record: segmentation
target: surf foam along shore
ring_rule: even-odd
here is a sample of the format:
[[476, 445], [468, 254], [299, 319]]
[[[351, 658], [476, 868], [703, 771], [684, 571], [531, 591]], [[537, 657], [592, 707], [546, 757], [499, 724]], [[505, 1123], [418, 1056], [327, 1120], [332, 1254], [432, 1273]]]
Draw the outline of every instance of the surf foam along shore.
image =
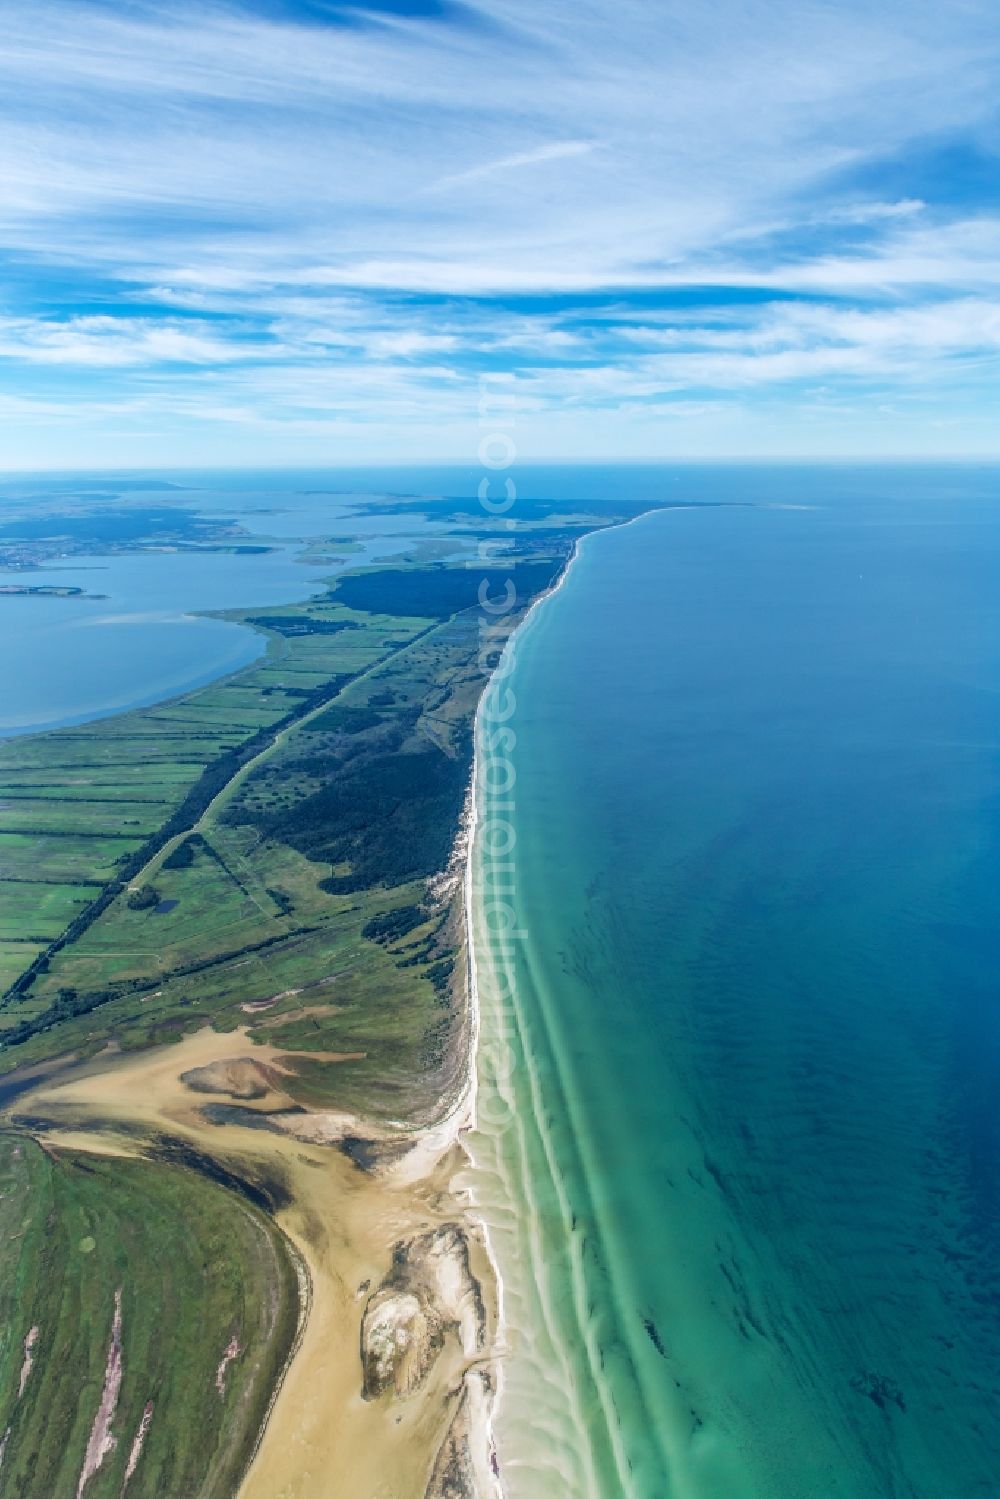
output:
[[[605, 1481], [592, 1452], [587, 1409], [601, 1384], [596, 1346], [589, 1347], [584, 1390], [549, 1295], [550, 1270], [538, 1227], [542, 1211], [536, 1191], [529, 1138], [534, 1132], [543, 1149], [542, 1173], [559, 1195], [555, 1159], [544, 1143], [546, 1106], [531, 1059], [520, 1045], [524, 1030], [512, 949], [523, 937], [507, 844], [516, 838], [516, 696], [509, 684], [519, 651], [579, 559], [581, 538], [553, 587], [535, 601], [505, 646], [476, 713], [473, 778], [469, 803], [465, 892], [471, 1041], [469, 1108], [471, 1132], [463, 1138], [471, 1168], [454, 1185], [467, 1191], [492, 1269], [497, 1319], [491, 1377], [484, 1381], [480, 1430], [474, 1435], [491, 1460], [488, 1499], [520, 1499], [549, 1492], [553, 1483], [576, 1499], [606, 1499]], [[561, 1264], [554, 1273], [568, 1271], [582, 1331], [586, 1321], [583, 1278], [576, 1270]], [[566, 1245], [571, 1243], [572, 1217], [568, 1202], [560, 1201]], [[630, 1492], [622, 1453], [614, 1464], [622, 1495]], [[505, 834], [499, 846], [485, 839], [498, 830]], [[613, 1434], [614, 1412], [605, 1407], [603, 1414]], [[499, 765], [504, 775], [491, 782], [491, 767]], [[490, 912], [503, 918], [500, 927], [490, 921]]]
[[506, 1499], [507, 1492], [497, 1447], [496, 1418], [503, 1397], [504, 1363], [508, 1350], [504, 1282], [490, 1233], [488, 1218], [477, 1195], [479, 1164], [470, 1137], [480, 1131], [480, 1056], [483, 1024], [477, 935], [477, 897], [483, 894], [477, 875], [477, 836], [481, 821], [481, 804], [486, 790], [482, 736], [485, 719], [490, 716], [491, 696], [511, 670], [518, 644], [536, 613], [564, 584], [580, 550], [578, 541], [553, 586], [535, 600], [505, 644], [498, 662], [480, 698], [474, 719], [472, 776], [451, 867], [460, 862], [463, 876], [463, 907], [467, 956], [466, 970], [469, 1043], [465, 1088], [443, 1127], [454, 1126], [467, 1164], [451, 1182], [453, 1190], [472, 1205], [468, 1215], [472, 1229], [482, 1245], [490, 1276], [495, 1319], [494, 1333], [488, 1363], [467, 1374], [469, 1427], [468, 1444], [474, 1462], [477, 1499]]
[[[514, 851], [485, 850], [484, 835], [494, 817], [503, 815], [509, 839], [516, 842], [517, 708], [511, 682], [519, 653], [575, 571], [585, 547], [605, 531], [624, 531], [646, 517], [649, 511], [580, 536], [556, 581], [534, 602], [507, 641], [478, 706], [475, 720], [473, 776], [466, 816], [467, 834], [465, 893], [471, 1042], [469, 1112], [471, 1127], [462, 1137], [471, 1168], [454, 1185], [467, 1193], [493, 1274], [497, 1330], [478, 1441], [490, 1454], [490, 1499], [547, 1499], [553, 1484], [576, 1499], [607, 1499], [608, 1493], [632, 1494], [629, 1468], [587, 1303], [586, 1278], [570, 1204], [560, 1182], [550, 1133], [552, 1106], [524, 1039], [526, 1027], [514, 953], [527, 936], [521, 925], [530, 913], [519, 911], [516, 886]], [[558, 1219], [556, 1260], [539, 1227], [554, 1208]], [[487, 913], [491, 903], [513, 931], [493, 931]], [[497, 785], [490, 785], [490, 766], [500, 762], [504, 772]], [[580, 1344], [586, 1351], [581, 1365], [573, 1355]]]

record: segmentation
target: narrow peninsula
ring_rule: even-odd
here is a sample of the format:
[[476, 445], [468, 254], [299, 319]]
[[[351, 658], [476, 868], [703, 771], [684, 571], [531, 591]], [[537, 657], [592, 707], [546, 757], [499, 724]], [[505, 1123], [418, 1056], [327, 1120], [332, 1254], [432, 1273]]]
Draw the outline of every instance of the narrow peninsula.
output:
[[[463, 1162], [458, 1133], [468, 1119], [470, 1048], [462, 843], [476, 705], [505, 641], [533, 603], [556, 582], [580, 534], [631, 514], [614, 505], [582, 515], [529, 503], [515, 539], [461, 500], [435, 506], [460, 541], [338, 575], [308, 602], [226, 615], [267, 635], [267, 655], [238, 674], [151, 708], [0, 745], [0, 977], [0, 1234], [6, 1342], [0, 1345], [0, 1472], [11, 1490], [104, 1496], [325, 1497], [334, 1470], [342, 1493], [440, 1499], [488, 1493], [495, 1483], [487, 1431], [496, 1300], [484, 1242], [451, 1182]], [[482, 583], [512, 603], [483, 635]]]

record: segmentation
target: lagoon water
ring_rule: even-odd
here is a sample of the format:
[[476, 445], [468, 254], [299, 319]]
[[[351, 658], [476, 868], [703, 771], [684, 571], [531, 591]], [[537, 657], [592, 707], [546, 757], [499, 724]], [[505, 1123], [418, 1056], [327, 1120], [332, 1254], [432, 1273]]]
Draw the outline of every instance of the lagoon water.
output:
[[0, 625], [6, 645], [0, 657], [0, 737], [87, 720], [161, 700], [242, 667], [264, 651], [264, 637], [234, 623], [201, 617], [194, 611], [276, 603], [307, 597], [317, 581], [283, 553], [250, 558], [221, 554], [195, 556], [125, 555], [83, 557], [76, 566], [65, 564], [20, 575], [0, 573], [2, 582], [25, 582], [33, 586], [78, 586], [102, 598], [0, 597]]
[[[564, 586], [534, 612], [509, 658], [516, 789], [480, 724], [480, 770], [495, 762], [496, 792], [481, 784], [473, 904], [482, 1022], [474, 1187], [503, 1277], [506, 1332], [497, 1437], [509, 1499], [836, 1499], [986, 1499], [1000, 1488], [1000, 933], [1000, 488], [993, 473], [852, 476], [837, 470], [770, 489], [771, 497], [816, 508], [707, 508], [658, 513], [586, 540]], [[513, 884], [519, 936], [501, 942], [489, 926], [510, 921], [488, 902], [497, 880]], [[769, 498], [759, 472], [742, 493]]]
[[[152, 496], [159, 509], [174, 504], [240, 521], [252, 541], [278, 545], [275, 550], [237, 554], [206, 551], [130, 553], [68, 557], [51, 566], [23, 572], [0, 569], [0, 583], [79, 588], [96, 597], [0, 596], [0, 738], [80, 722], [160, 701], [240, 669], [264, 652], [264, 637], [239, 623], [206, 617], [206, 612], [281, 604], [308, 598], [337, 567], [308, 566], [299, 561], [304, 541], [337, 532], [353, 540], [342, 564], [360, 565], [408, 546], [428, 528], [421, 519], [363, 513], [367, 497], [341, 488], [337, 494], [302, 488], [320, 480], [310, 474], [297, 482], [255, 475], [184, 475], [175, 489], [154, 490]], [[109, 503], [105, 494], [88, 501], [89, 485], [63, 478], [0, 484], [0, 516], [32, 513], [33, 507]], [[128, 489], [117, 497], [110, 478], [111, 508], [137, 501]]]

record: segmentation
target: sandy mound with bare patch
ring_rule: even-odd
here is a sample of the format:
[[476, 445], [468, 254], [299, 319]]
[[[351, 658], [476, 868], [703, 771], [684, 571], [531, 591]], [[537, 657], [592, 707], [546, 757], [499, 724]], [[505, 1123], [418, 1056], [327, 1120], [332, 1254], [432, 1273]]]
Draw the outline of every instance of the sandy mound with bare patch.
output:
[[196, 1092], [218, 1094], [241, 1100], [258, 1100], [264, 1098], [268, 1093], [281, 1090], [281, 1079], [277, 1070], [265, 1063], [245, 1056], [220, 1060], [183, 1072], [180, 1079], [187, 1087]]

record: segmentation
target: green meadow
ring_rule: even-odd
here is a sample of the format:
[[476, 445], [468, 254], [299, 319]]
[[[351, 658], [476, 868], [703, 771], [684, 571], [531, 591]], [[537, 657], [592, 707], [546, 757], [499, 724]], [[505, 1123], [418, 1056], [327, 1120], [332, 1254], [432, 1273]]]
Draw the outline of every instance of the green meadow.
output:
[[[204, 1496], [234, 1492], [250, 1455], [271, 1393], [294, 1339], [298, 1316], [297, 1279], [280, 1235], [259, 1208], [182, 1166], [43, 1149], [24, 1132], [0, 1132], [0, 1435], [4, 1494], [58, 1496], [75, 1494], [103, 1390], [115, 1319], [115, 1297], [120, 1292], [121, 1385], [114, 1414], [115, 1445], [86, 1486], [87, 1499], [120, 1499], [135, 1441], [145, 1425], [140, 1460], [128, 1482], [128, 1499], [163, 1499], [164, 1495]], [[217, 1373], [232, 1339], [240, 1348], [217, 1383]]]

